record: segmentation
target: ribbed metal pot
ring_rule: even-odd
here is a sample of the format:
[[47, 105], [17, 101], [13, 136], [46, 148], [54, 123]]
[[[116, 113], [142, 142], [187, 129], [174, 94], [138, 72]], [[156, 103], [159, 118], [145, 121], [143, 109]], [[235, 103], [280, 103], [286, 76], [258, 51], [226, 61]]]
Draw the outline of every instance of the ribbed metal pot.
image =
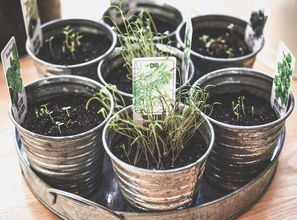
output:
[[[153, 15], [157, 17], [164, 22], [168, 23], [168, 25], [171, 25], [175, 27], [175, 30], [169, 33], [165, 36], [160, 37], [156, 37], [154, 38], [156, 41], [166, 43], [170, 41], [173, 42], [172, 46], [175, 46], [177, 41], [176, 38], [176, 33], [177, 29], [179, 26], [184, 20], [182, 12], [176, 8], [172, 6], [161, 1], [153, 0], [137, 0], [132, 2], [135, 3], [135, 8], [134, 10], [136, 14], [140, 13], [142, 9], [148, 9], [151, 13]], [[107, 24], [111, 26], [113, 26], [113, 24], [110, 19], [106, 18], [110, 16], [110, 9], [107, 9], [103, 16], [102, 22]], [[116, 46], [120, 46], [119, 44]]]
[[106, 35], [111, 42], [109, 49], [99, 56], [92, 60], [82, 63], [71, 65], [63, 65], [53, 64], [45, 61], [36, 56], [31, 50], [29, 46], [29, 42], [27, 39], [26, 45], [26, 49], [29, 56], [33, 59], [38, 73], [41, 77], [48, 76], [52, 76], [64, 74], [73, 75], [77, 75], [95, 79], [97, 78], [96, 70], [99, 62], [101, 60], [112, 52], [116, 44], [116, 35], [108, 25], [100, 23], [95, 21], [83, 19], [58, 19], [46, 23], [42, 25], [43, 38], [47, 39], [52, 36], [62, 33], [64, 26], [70, 25], [75, 31], [91, 33], [96, 34]]
[[[275, 121], [261, 125], [253, 126], [239, 126], [226, 124], [206, 116], [212, 124], [214, 128], [216, 136], [214, 148], [209, 158], [207, 166], [208, 172], [208, 179], [218, 187], [229, 190], [233, 190], [237, 189], [254, 178], [260, 172], [274, 152], [276, 146], [281, 132], [284, 127], [286, 118], [291, 114], [294, 107], [294, 99], [291, 93], [286, 114]], [[210, 93], [219, 94], [237, 92], [244, 89], [257, 96], [265, 98], [270, 102], [270, 98], [273, 80], [272, 77], [261, 72], [246, 68], [225, 68], [227, 69], [218, 70], [210, 73], [197, 80], [194, 85], [199, 85], [203, 87], [209, 85], [213, 86], [208, 88]]]
[[[125, 62], [120, 52], [121, 48], [120, 47], [116, 47], [114, 51], [108, 56], [100, 62], [97, 69], [97, 73], [100, 81], [103, 85], [107, 85], [108, 83], [106, 80], [107, 75], [112, 73], [115, 74], [114, 70], [119, 66], [123, 66]], [[165, 46], [167, 52], [171, 55], [177, 58], [177, 65], [178, 63], [181, 67], [182, 57], [182, 52], [176, 48], [169, 46], [165, 45], [161, 45], [160, 49], [164, 48]], [[177, 90], [181, 88], [190, 82], [194, 77], [194, 66], [192, 61], [190, 60], [189, 72], [188, 79], [184, 82], [183, 82], [182, 86], [177, 88]], [[133, 96], [131, 93], [127, 93], [119, 90], [119, 93], [124, 97], [127, 102], [131, 104], [131, 103]]]
[[[196, 197], [200, 179], [204, 171], [206, 160], [212, 149], [214, 141], [214, 132], [210, 122], [206, 119], [199, 129], [199, 132], [205, 140], [207, 145], [207, 150], [203, 155], [203, 156], [193, 163], [183, 167], [169, 170], [152, 170], [140, 168], [126, 163], [117, 158], [111, 151], [114, 141], [120, 136], [109, 129], [109, 124], [112, 119], [112, 117], [104, 128], [102, 136], [104, 148], [111, 160], [123, 197], [134, 207], [144, 210], [164, 211], [186, 207], [191, 204]], [[126, 111], [131, 111], [132, 106], [128, 106], [116, 114], [121, 114]]]
[[[88, 196], [98, 189], [100, 181], [100, 175], [104, 152], [101, 139], [102, 133], [102, 129], [108, 119], [112, 113], [110, 112], [107, 118], [99, 125], [94, 128], [82, 133], [74, 135], [57, 137], [53, 136], [47, 136], [34, 133], [24, 128], [16, 122], [10, 110], [9, 113], [12, 121], [19, 132], [29, 163], [41, 178], [52, 186], [66, 191], [84, 196]], [[43, 78], [29, 84], [25, 87], [28, 103], [42, 100], [51, 97], [69, 94], [83, 94], [91, 97], [95, 93], [103, 86], [95, 81], [83, 77], [75, 76], [57, 76], [55, 77]], [[110, 97], [111, 103], [111, 108], [113, 111], [113, 100], [112, 96], [106, 89], [106, 93]]]
[[[194, 63], [195, 68], [199, 75], [201, 76], [212, 71], [224, 68], [231, 67], [245, 67], [252, 68], [257, 55], [264, 46], [264, 37], [262, 37], [260, 46], [251, 48], [253, 52], [244, 56], [232, 58], [216, 58], [208, 56], [203, 55], [191, 49], [191, 57]], [[247, 25], [251, 26], [245, 21], [238, 18], [224, 15], [203, 15], [201, 16], [197, 16], [191, 19], [193, 28], [193, 36], [202, 28], [226, 28], [230, 24], [234, 24], [237, 28], [239, 32], [244, 36]], [[184, 35], [185, 21], [179, 27], [176, 33], [177, 42], [180, 47], [184, 48]], [[195, 39], [191, 40], [195, 42]]]

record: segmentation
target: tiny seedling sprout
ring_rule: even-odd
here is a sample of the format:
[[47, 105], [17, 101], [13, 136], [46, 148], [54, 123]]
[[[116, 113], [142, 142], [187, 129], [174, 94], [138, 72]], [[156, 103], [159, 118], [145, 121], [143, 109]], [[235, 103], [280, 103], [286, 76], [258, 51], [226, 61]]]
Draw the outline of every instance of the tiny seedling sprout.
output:
[[70, 117], [69, 111], [67, 110], [71, 109], [71, 106], [66, 106], [61, 109], [66, 112], [67, 116]]
[[57, 121], [55, 123], [57, 126], [60, 134], [62, 134], [61, 130], [61, 126], [64, 125], [67, 129], [68, 127], [65, 123]]
[[45, 40], [45, 43], [48, 43], [50, 51], [51, 54], [54, 59], [55, 57], [53, 49], [52, 41], [54, 40], [54, 36], [52, 36]]
[[77, 47], [81, 45], [80, 39], [84, 37], [83, 36], [80, 32], [75, 32], [73, 28], [69, 25], [65, 26], [62, 33], [65, 35], [65, 38], [62, 45], [62, 49], [63, 53], [66, 53], [67, 51], [71, 53], [73, 59], [75, 58], [75, 54]]

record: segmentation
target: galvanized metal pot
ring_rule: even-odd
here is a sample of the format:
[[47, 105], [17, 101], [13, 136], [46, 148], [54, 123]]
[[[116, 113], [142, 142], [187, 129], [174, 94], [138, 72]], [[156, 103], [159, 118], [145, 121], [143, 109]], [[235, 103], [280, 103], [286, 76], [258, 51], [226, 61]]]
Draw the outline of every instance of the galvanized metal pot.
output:
[[[294, 107], [294, 99], [291, 93], [290, 98], [286, 114], [275, 121], [261, 125], [253, 126], [240, 126], [225, 124], [210, 117], [206, 116], [212, 124], [214, 128], [216, 136], [214, 149], [209, 158], [207, 168], [208, 179], [218, 187], [229, 190], [233, 190], [237, 189], [254, 178], [260, 172], [272, 156], [280, 136], [281, 132], [284, 127], [286, 118], [291, 114]], [[209, 85], [213, 85], [209, 89], [209, 93], [219, 94], [237, 92], [243, 89], [257, 96], [262, 97], [270, 101], [271, 90], [273, 81], [272, 77], [263, 73], [251, 69], [243, 68], [225, 68], [227, 69], [218, 70], [210, 73], [197, 80], [194, 85], [199, 85], [202, 87]]]
[[[31, 166], [41, 178], [52, 186], [66, 191], [84, 196], [88, 196], [98, 189], [100, 181], [100, 175], [104, 152], [101, 140], [102, 129], [108, 119], [111, 115], [113, 108], [113, 98], [106, 88], [105, 92], [110, 98], [111, 110], [109, 113], [108, 118], [99, 125], [85, 132], [76, 135], [56, 137], [43, 135], [34, 133], [24, 128], [16, 122], [10, 110], [10, 117], [16, 128], [21, 138], [29, 162]], [[50, 97], [68, 94], [83, 94], [91, 97], [95, 93], [103, 86], [92, 80], [83, 77], [75, 76], [57, 76], [55, 77], [43, 78], [29, 84], [25, 87], [28, 103], [42, 100]]]
[[[169, 32], [166, 36], [158, 37], [153, 38], [157, 41], [161, 41], [160, 40], [164, 43], [171, 41], [173, 42], [172, 46], [175, 46], [177, 41], [176, 40], [176, 33], [177, 29], [179, 26], [184, 20], [182, 12], [176, 8], [172, 6], [161, 1], [147, 0], [134, 0], [136, 1], [126, 1], [129, 3], [133, 2], [132, 3], [133, 7], [135, 7], [136, 8], [132, 10], [137, 14], [142, 10], [144, 9], [148, 9], [151, 13], [151, 14], [164, 22], [168, 23], [168, 25], [172, 25], [172, 26], [176, 27], [174, 31]], [[104, 13], [102, 22], [103, 22], [111, 26], [113, 26], [113, 24], [110, 19], [106, 18], [110, 16], [110, 10], [112, 9], [109, 9]], [[134, 2], [135, 4], [134, 6], [133, 4]]]
[[70, 25], [75, 31], [91, 33], [100, 34], [106, 35], [111, 42], [109, 49], [99, 56], [92, 60], [82, 63], [71, 65], [63, 65], [53, 64], [42, 60], [34, 54], [31, 50], [29, 46], [29, 42], [27, 39], [26, 45], [26, 49], [29, 55], [33, 59], [38, 73], [41, 77], [48, 76], [52, 76], [64, 74], [73, 75], [77, 75], [95, 79], [97, 78], [96, 69], [99, 61], [106, 57], [106, 56], [112, 52], [116, 44], [116, 35], [109, 26], [95, 21], [83, 19], [58, 19], [53, 21], [48, 22], [42, 25], [42, 30], [44, 39], [48, 39], [50, 36], [54, 36], [58, 34], [62, 33], [64, 26]]
[[[109, 125], [115, 114], [104, 127], [102, 136], [103, 140], [103, 144], [106, 152], [110, 158], [123, 196], [131, 205], [139, 209], [146, 210], [162, 211], [175, 209], [189, 206], [193, 201], [197, 192], [200, 179], [204, 171], [206, 160], [212, 149], [214, 141], [214, 132], [210, 122], [206, 119], [199, 129], [199, 132], [205, 140], [208, 147], [203, 156], [193, 163], [183, 167], [169, 170], [152, 170], [140, 168], [126, 163], [117, 158], [111, 151], [114, 142], [120, 136], [109, 129]], [[132, 106], [128, 106], [116, 114], [121, 114], [132, 110]]]
[[[106, 80], [107, 75], [112, 73], [115, 74], [114, 70], [120, 66], [122, 67], [123, 66], [125, 62], [121, 54], [121, 49], [120, 47], [116, 47], [114, 51], [108, 56], [99, 63], [97, 70], [98, 76], [100, 81], [103, 85], [107, 85], [108, 83]], [[163, 49], [171, 55], [177, 58], [177, 65], [178, 63], [181, 67], [182, 58], [182, 54], [184, 54], [179, 50], [173, 47], [165, 45], [161, 45], [160, 49]], [[194, 66], [191, 60], [190, 61], [188, 79], [183, 82], [182, 85], [177, 90], [181, 88], [187, 84], [193, 79], [194, 75]], [[133, 96], [132, 94], [124, 92], [119, 90], [119, 92], [125, 99], [126, 101], [131, 103]], [[181, 74], [184, 75], [184, 73]]]
[[[257, 55], [264, 46], [264, 36], [260, 40], [260, 46], [255, 44], [253, 48], [250, 48], [253, 52], [244, 56], [233, 58], [216, 58], [208, 56], [203, 55], [191, 49], [191, 57], [194, 63], [195, 68], [198, 73], [197, 75], [201, 76], [212, 71], [224, 68], [231, 67], [247, 67], [251, 68], [253, 65]], [[197, 32], [202, 28], [211, 28], [209, 27], [218, 28], [226, 28], [229, 24], [233, 24], [237, 27], [239, 32], [244, 36], [246, 28], [249, 24], [245, 21], [238, 18], [224, 15], [204, 15], [202, 16], [197, 16], [191, 19], [193, 28], [193, 36]], [[185, 21], [179, 27], [176, 33], [176, 37], [178, 42], [178, 45], [184, 48], [184, 35]], [[192, 41], [196, 41], [193, 38]]]

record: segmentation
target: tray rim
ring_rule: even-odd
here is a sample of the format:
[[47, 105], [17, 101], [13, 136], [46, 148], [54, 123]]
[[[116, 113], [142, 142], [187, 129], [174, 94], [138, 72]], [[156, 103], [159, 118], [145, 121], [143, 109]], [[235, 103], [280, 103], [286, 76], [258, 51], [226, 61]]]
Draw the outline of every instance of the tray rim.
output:
[[[212, 205], [237, 195], [242, 191], [252, 186], [267, 173], [271, 170], [273, 172], [267, 183], [263, 189], [247, 206], [242, 208], [237, 212], [230, 215], [227, 219], [232, 219], [242, 214], [251, 207], [264, 195], [273, 179], [275, 174], [278, 160], [280, 154], [284, 144], [286, 131], [284, 126], [279, 139], [278, 145], [273, 154], [272, 159], [265, 169], [256, 177], [252, 180], [240, 188], [217, 199], [198, 205], [179, 210], [174, 210], [163, 212], [140, 212], [118, 211], [112, 210], [102, 205], [98, 204], [98, 208], [101, 207], [104, 209], [108, 209], [111, 214], [114, 214], [120, 218], [123, 216], [129, 218], [130, 217], [134, 218], [138, 215], [142, 215], [148, 217], [153, 217], [157, 215], [167, 217], [167, 215], [180, 213], [186, 210], [194, 211], [199, 208]], [[56, 189], [51, 187], [44, 181], [37, 176], [30, 166], [28, 161], [22, 156], [22, 151], [21, 153], [20, 148], [24, 146], [19, 146], [18, 141], [19, 136], [15, 128], [14, 137], [15, 145], [19, 159], [19, 162], [22, 163], [21, 168], [22, 173], [27, 185], [35, 197], [46, 207], [51, 211], [61, 218], [67, 220], [71, 220], [64, 216], [44, 201], [33, 189], [28, 180], [24, 174], [23, 165], [27, 168], [29, 172], [35, 176], [39, 181], [43, 183], [50, 189]], [[83, 198], [84, 199], [90, 201], [90, 200]], [[87, 204], [81, 203], [83, 205]]]

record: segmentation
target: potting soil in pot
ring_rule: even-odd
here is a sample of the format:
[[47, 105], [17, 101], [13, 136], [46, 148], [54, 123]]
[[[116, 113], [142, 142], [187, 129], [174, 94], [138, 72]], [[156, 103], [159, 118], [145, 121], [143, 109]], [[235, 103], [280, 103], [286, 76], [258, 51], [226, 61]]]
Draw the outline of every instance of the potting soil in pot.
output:
[[100, 110], [102, 106], [98, 101], [93, 101], [89, 103], [88, 110], [86, 110], [86, 103], [90, 97], [88, 97], [81, 95], [60, 95], [62, 96], [57, 96], [40, 101], [31, 103], [29, 101], [28, 112], [22, 125], [25, 128], [35, 133], [50, 136], [65, 136], [78, 134], [89, 130], [95, 127], [101, 123], [104, 119], [101, 114], [97, 114], [98, 110]]
[[[53, 64], [66, 65], [71, 65], [83, 63], [89, 61], [98, 57], [103, 54], [111, 47], [111, 42], [106, 35], [92, 34], [83, 32], [78, 34], [82, 36], [79, 40], [79, 44], [75, 39], [75, 46], [74, 53], [70, 52], [71, 48], [71, 44], [69, 39], [69, 49], [64, 47], [68, 47], [62, 42], [65, 41], [65, 35], [61, 34], [56, 36], [49, 42], [44, 42], [43, 45], [38, 54], [37, 57], [45, 61]], [[52, 46], [52, 51], [50, 50]]]
[[244, 36], [236, 30], [236, 27], [231, 24], [226, 28], [203, 28], [196, 30], [194, 30], [193, 37], [192, 50], [203, 55], [218, 58], [230, 58], [243, 56], [251, 53], [252, 52], [249, 48], [247, 44], [245, 43]]
[[208, 103], [213, 103], [217, 102], [219, 103], [214, 105], [212, 115], [211, 113], [210, 117], [221, 122], [228, 124], [243, 126], [249, 126], [265, 124], [276, 120], [279, 118], [277, 113], [272, 108], [269, 101], [263, 98], [254, 95], [244, 90], [237, 93], [211, 94]]
[[[200, 134], [196, 134], [188, 141], [176, 160], [172, 164], [171, 156], [170, 154], [162, 159], [163, 167], [164, 170], [168, 169], [172, 169], [182, 167], [192, 163], [196, 161], [206, 152], [207, 148], [206, 142]], [[122, 147], [123, 145], [127, 146], [129, 143], [126, 137], [121, 136], [121, 137], [117, 139], [113, 145], [114, 146], [111, 150], [114, 155], [122, 161], [127, 162], [125, 163], [132, 164], [128, 162], [134, 160], [136, 152], [136, 147], [132, 150], [129, 156], [129, 160], [128, 159], [126, 154]], [[135, 166], [142, 168], [149, 169], [155, 169], [154, 164], [155, 164], [154, 160], [150, 155], [149, 160], [150, 167], [148, 165], [145, 156], [142, 154]], [[157, 154], [156, 157], [157, 159]]]

